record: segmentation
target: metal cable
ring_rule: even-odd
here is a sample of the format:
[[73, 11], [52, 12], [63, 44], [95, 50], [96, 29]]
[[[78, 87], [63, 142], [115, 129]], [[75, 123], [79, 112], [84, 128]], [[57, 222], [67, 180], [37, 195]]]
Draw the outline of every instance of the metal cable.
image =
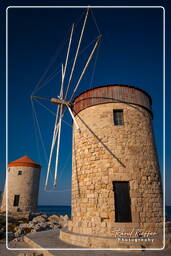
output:
[[48, 161], [48, 159], [46, 149], [44, 144], [42, 135], [39, 123], [36, 112], [34, 104], [33, 105], [33, 109], [35, 116], [36, 123], [38, 128], [40, 139], [41, 144], [42, 144], [43, 150], [45, 157], [47, 163]]
[[[34, 100], [47, 110], [48, 112], [55, 116], [56, 116], [56, 113], [54, 112], [42, 103], [38, 100], [34, 98]], [[61, 121], [63, 122], [67, 125], [72, 128], [72, 124], [71, 126], [67, 121], [63, 120]]]
[[33, 109], [33, 101], [31, 97], [31, 99], [32, 112], [34, 127], [34, 131], [36, 142], [37, 151], [39, 160], [39, 162], [41, 162], [40, 153], [39, 143], [38, 138], [36, 131], [36, 124], [35, 117]]
[[[39, 86], [43, 81], [43, 80], [48, 72], [50, 68], [54, 63], [57, 58], [60, 54], [66, 42], [65, 43], [66, 39], [67, 37], [68, 39], [68, 35], [70, 31], [70, 29], [68, 29], [68, 30], [62, 41], [61, 41], [59, 46], [56, 51], [54, 55], [51, 59], [46, 69], [35, 86], [35, 87], [32, 92], [31, 95], [32, 95], [36, 92], [40, 90], [40, 88], [38, 88]], [[80, 22], [82, 18], [84, 13], [86, 12], [84, 11], [81, 15], [77, 22], [75, 26], [79, 26], [78, 25]], [[55, 73], [56, 75], [56, 72]]]
[[[43, 86], [41, 86], [33, 93], [37, 92], [36, 93], [47, 85], [55, 76], [61, 72], [61, 67], [56, 70], [58, 71], [56, 71], [50, 76], [46, 79], [42, 85]], [[96, 39], [96, 38], [94, 39], [81, 51], [80, 52], [78, 55], [79, 56], [81, 56], [93, 43]], [[68, 63], [68, 64], [72, 64], [70, 63], [72, 62], [74, 58], [72, 58]]]
[[91, 7], [90, 10], [95, 24], [98, 32], [100, 36], [101, 33], [98, 25], [95, 17], [93, 13], [93, 11]]
[[63, 49], [65, 44], [66, 38], [68, 38], [68, 35], [70, 30], [69, 28], [66, 34], [61, 42], [59, 47], [57, 49], [54, 55], [50, 61], [46, 69], [36, 85], [31, 95], [32, 95], [37, 91], [38, 87], [42, 82], [48, 72], [50, 68], [54, 63], [57, 58], [60, 54], [62, 50]]
[[51, 110], [38, 100], [34, 98], [34, 100], [47, 110], [48, 112], [55, 116], [56, 116], [56, 113]]

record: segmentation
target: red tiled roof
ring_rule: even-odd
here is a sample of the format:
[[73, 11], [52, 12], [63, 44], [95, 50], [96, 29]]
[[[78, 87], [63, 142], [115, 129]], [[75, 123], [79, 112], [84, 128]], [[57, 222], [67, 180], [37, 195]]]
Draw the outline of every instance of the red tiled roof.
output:
[[24, 156], [8, 164], [9, 167], [18, 166], [25, 166], [32, 167], [41, 168], [41, 166], [35, 162], [30, 158], [28, 156]]

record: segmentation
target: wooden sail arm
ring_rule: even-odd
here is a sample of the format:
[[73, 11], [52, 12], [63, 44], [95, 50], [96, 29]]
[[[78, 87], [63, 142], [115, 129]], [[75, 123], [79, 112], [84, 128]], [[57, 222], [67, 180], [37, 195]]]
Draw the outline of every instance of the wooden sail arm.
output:
[[31, 96], [31, 98], [34, 98], [43, 100], [48, 101], [52, 101], [48, 98], [47, 98], [36, 96]]
[[54, 104], [57, 104], [70, 105], [70, 102], [68, 101], [62, 100], [64, 99], [56, 98], [47, 98], [36, 96], [32, 96], [30, 97], [38, 99], [48, 101]]
[[62, 99], [55, 98], [51, 98], [50, 101], [51, 103], [56, 104], [70, 105], [69, 101], [66, 101]]

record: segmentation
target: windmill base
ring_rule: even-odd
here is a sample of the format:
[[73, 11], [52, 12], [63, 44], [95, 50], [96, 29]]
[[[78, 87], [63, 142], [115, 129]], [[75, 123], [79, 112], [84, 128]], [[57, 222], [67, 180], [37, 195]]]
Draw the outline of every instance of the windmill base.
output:
[[81, 247], [90, 248], [110, 248], [129, 249], [135, 249], [140, 250], [144, 248], [154, 248], [163, 249], [163, 239], [160, 235], [160, 237], [153, 237], [154, 240], [146, 241], [146, 240], [142, 238], [128, 241], [128, 239], [120, 238], [107, 237], [87, 235], [83, 234], [74, 233], [69, 231], [65, 228], [63, 228], [60, 232], [60, 239], [65, 242], [74, 245]]

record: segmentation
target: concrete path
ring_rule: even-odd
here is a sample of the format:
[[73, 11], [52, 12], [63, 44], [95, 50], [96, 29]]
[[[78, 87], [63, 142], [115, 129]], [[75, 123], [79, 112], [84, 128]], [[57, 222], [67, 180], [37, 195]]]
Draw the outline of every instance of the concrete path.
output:
[[[130, 256], [134, 255], [141, 256], [170, 256], [171, 254], [171, 249], [165, 249], [161, 251], [125, 251], [107, 250], [109, 251], [104, 250], [98, 251], [100, 250], [85, 250], [87, 251], [79, 250], [81, 248], [65, 243], [59, 239], [59, 231], [42, 231], [44, 232], [39, 232], [30, 234], [25, 237], [25, 242], [31, 247], [37, 248], [37, 251], [41, 252], [44, 256], [96, 256]], [[68, 248], [68, 250], [51, 250], [41, 251], [40, 248]], [[69, 250], [69, 248], [71, 248], [74, 250]]]

